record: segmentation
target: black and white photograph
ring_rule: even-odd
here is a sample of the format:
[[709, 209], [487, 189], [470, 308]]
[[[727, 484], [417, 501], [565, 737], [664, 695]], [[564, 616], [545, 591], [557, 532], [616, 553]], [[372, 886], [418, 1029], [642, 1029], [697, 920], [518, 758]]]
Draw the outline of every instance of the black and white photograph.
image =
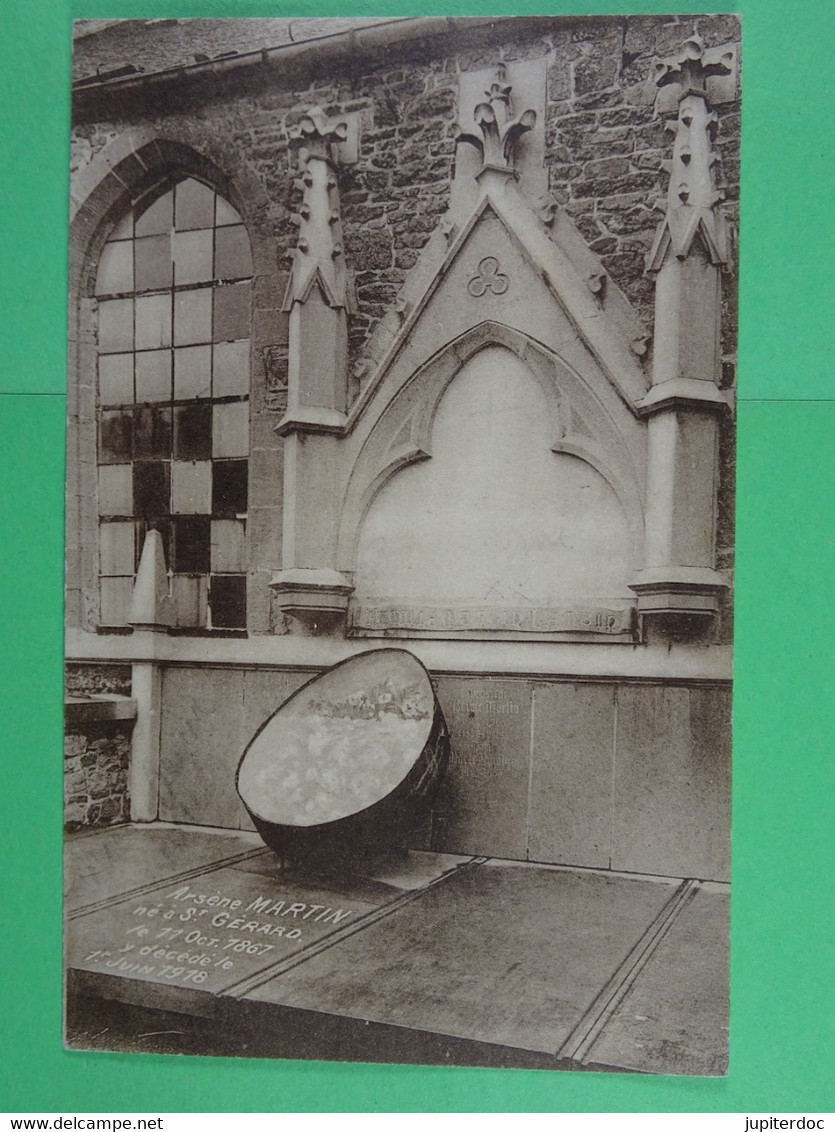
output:
[[735, 429], [741, 54], [738, 16], [670, 15], [81, 20], [73, 28], [67, 453], [65, 791], [65, 1046], [72, 1050], [707, 1076], [728, 1073]]

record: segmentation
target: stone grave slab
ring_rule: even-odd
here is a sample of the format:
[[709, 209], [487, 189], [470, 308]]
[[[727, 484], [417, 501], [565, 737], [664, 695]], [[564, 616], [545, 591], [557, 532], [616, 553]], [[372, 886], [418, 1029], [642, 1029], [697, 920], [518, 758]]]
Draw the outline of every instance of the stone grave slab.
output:
[[[357, 871], [345, 878], [331, 877], [328, 881], [328, 891], [332, 893], [341, 892], [357, 896], [365, 890], [385, 895], [391, 890], [410, 891], [424, 887], [448, 872], [473, 859], [469, 856], [445, 854], [411, 850], [403, 853], [383, 854], [355, 863]], [[235, 869], [259, 874], [273, 879], [275, 883], [282, 883], [282, 869], [278, 858], [270, 852], [235, 863]]]
[[[218, 994], [283, 958], [301, 951], [348, 921], [355, 922], [384, 902], [380, 892], [372, 901], [366, 888], [361, 899], [296, 879], [277, 887], [260, 875], [233, 868], [220, 868], [186, 881], [167, 882], [154, 889], [71, 920], [67, 926], [67, 965], [74, 969]], [[388, 889], [390, 899], [398, 890]]]
[[69, 915], [90, 904], [110, 900], [123, 893], [195, 870], [200, 870], [229, 858], [236, 858], [243, 854], [268, 855], [258, 834], [231, 830], [184, 829], [160, 824], [147, 826], [133, 825], [116, 826], [90, 834], [68, 835], [65, 847], [65, 880], [66, 910]]
[[320, 1011], [423, 1031], [555, 1054], [568, 1034], [583, 1018], [599, 991], [676, 892], [676, 884], [495, 862], [459, 871], [354, 934], [246, 992], [247, 1000]]
[[[182, 992], [203, 991], [215, 996], [298, 954], [336, 930], [356, 924], [385, 905], [435, 880], [467, 860], [434, 854], [407, 853], [370, 859], [365, 874], [325, 879], [286, 869], [255, 835], [230, 832], [223, 834], [173, 828], [126, 827], [71, 842], [69, 855], [80, 867], [66, 928], [67, 969], [82, 973], [85, 990], [95, 989], [102, 978], [145, 983]], [[165, 1003], [158, 993], [148, 997], [147, 1005]]]
[[695, 1075], [720, 1075], [727, 1072], [729, 1011], [728, 990], [729, 940], [729, 895], [725, 885], [704, 885], [676, 919], [584, 1057], [586, 1063], [612, 1065], [643, 1072]]

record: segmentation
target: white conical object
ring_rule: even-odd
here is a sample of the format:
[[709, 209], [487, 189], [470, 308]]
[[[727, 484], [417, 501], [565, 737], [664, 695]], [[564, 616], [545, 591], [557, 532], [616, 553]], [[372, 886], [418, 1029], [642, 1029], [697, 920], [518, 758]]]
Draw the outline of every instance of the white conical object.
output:
[[166, 629], [174, 624], [173, 601], [169, 594], [169, 585], [161, 532], [152, 529], [147, 532], [134, 585], [128, 619], [133, 628], [155, 630]]

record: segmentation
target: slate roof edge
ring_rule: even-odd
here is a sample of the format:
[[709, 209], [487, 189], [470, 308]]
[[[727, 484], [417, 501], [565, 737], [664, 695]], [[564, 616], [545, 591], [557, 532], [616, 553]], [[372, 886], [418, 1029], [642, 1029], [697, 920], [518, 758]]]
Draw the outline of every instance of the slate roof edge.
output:
[[357, 61], [364, 54], [405, 44], [412, 40], [456, 36], [459, 32], [488, 31], [510, 23], [517, 29], [529, 26], [533, 31], [553, 22], [553, 17], [504, 17], [399, 17], [293, 43], [285, 43], [226, 57], [181, 64], [156, 71], [80, 78], [73, 83], [73, 101], [75, 110], [91, 110], [101, 97], [109, 100], [116, 96], [142, 93], [192, 78], [218, 77], [239, 70], [261, 65], [279, 64], [290, 72], [317, 59], [317, 65], [336, 62], [349, 57]]

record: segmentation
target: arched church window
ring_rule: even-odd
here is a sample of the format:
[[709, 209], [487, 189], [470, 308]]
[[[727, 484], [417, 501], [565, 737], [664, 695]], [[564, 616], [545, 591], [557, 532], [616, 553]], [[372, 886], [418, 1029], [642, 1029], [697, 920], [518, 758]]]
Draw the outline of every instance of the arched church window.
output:
[[98, 492], [100, 623], [106, 627], [126, 624], [134, 578], [147, 530], [156, 529], [162, 535], [178, 627], [239, 629], [246, 625], [246, 569], [245, 550], [249, 441], [250, 314], [252, 263], [248, 237], [239, 213], [213, 189], [196, 179], [184, 179], [150, 202], [140, 202], [115, 227], [101, 252], [95, 288], [98, 305]]

